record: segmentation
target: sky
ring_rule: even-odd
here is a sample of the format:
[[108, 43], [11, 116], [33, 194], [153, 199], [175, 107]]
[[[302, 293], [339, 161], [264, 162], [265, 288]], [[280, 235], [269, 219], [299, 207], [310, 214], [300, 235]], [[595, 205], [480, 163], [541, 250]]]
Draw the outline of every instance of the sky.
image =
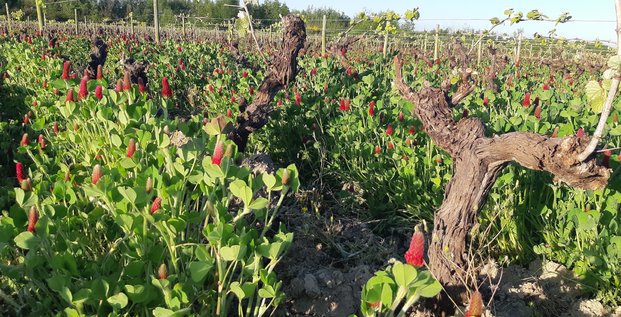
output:
[[554, 20], [564, 12], [568, 12], [575, 21], [561, 24], [555, 27], [553, 22], [531, 21], [522, 22], [509, 26], [497, 27], [494, 31], [511, 34], [523, 29], [525, 36], [530, 37], [536, 32], [545, 36], [551, 30], [555, 28], [557, 36], [570, 39], [577, 38], [585, 40], [600, 40], [616, 42], [615, 29], [615, 11], [614, 0], [522, 0], [518, 1], [500, 0], [421, 0], [417, 1], [397, 0], [366, 1], [346, 0], [280, 0], [293, 9], [305, 9], [310, 6], [317, 8], [330, 7], [342, 12], [351, 17], [362, 11], [375, 12], [390, 10], [403, 13], [408, 9], [419, 7], [420, 18], [416, 25], [417, 30], [433, 30], [438, 23], [442, 28], [450, 28], [454, 30], [469, 28], [479, 30], [487, 29], [491, 26], [489, 19], [493, 17], [503, 18], [503, 12], [507, 9], [512, 8], [516, 11], [522, 11], [525, 16], [528, 11], [536, 9]]

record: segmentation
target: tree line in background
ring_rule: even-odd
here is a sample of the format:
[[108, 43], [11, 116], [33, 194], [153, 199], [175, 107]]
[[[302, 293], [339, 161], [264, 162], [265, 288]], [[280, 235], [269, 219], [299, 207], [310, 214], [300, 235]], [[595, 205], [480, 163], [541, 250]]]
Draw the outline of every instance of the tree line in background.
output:
[[[78, 10], [79, 19], [82, 20], [85, 16], [88, 21], [103, 22], [127, 22], [131, 13], [135, 22], [149, 24], [153, 23], [153, 0], [44, 0], [46, 20], [61, 22], [74, 20], [74, 9]], [[239, 11], [238, 0], [201, 0], [197, 1], [179, 0], [159, 0], [160, 20], [162, 24], [173, 24], [181, 14], [190, 17], [189, 22], [196, 25], [210, 25], [224, 23], [236, 17]], [[345, 29], [349, 27], [351, 18], [343, 13], [331, 8], [318, 8], [310, 7], [304, 10], [290, 10], [288, 6], [278, 0], [265, 0], [258, 3], [249, 4], [249, 10], [253, 19], [258, 27], [267, 27], [279, 21], [280, 17], [293, 12], [302, 15], [307, 22], [308, 32], [317, 32], [321, 30], [323, 16], [326, 16], [328, 29]], [[7, 2], [14, 19], [23, 20], [36, 20], [35, 0], [1, 0], [0, 4], [3, 8]]]

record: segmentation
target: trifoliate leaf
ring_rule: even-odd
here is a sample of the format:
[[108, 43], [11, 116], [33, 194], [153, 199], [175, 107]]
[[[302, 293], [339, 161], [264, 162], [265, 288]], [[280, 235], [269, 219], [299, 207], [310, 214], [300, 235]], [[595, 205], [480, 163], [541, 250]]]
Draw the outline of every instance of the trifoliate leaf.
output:
[[596, 113], [601, 113], [606, 97], [606, 92], [602, 86], [598, 82], [594, 81], [589, 81], [585, 88], [586, 95], [589, 102], [592, 110]]
[[615, 55], [610, 57], [607, 63], [608, 67], [611, 68], [616, 71], [620, 71], [621, 69], [621, 56], [617, 55]]

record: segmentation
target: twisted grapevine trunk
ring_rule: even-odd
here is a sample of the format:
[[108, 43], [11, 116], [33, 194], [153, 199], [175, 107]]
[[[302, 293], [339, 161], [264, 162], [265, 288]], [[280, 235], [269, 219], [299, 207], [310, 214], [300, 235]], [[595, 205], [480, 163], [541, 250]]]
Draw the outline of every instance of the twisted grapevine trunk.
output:
[[241, 152], [244, 150], [247, 144], [248, 138], [251, 133], [263, 127], [268, 121], [269, 116], [273, 110], [272, 102], [275, 95], [282, 89], [295, 80], [297, 73], [297, 58], [299, 51], [303, 48], [306, 37], [306, 31], [304, 21], [297, 16], [291, 15], [283, 17], [283, 40], [281, 48], [273, 53], [269, 60], [267, 67], [268, 73], [257, 91], [251, 105], [246, 105], [244, 101], [240, 105], [240, 109], [244, 109], [237, 118], [237, 123], [234, 130], [229, 134], [229, 138], [235, 142]]
[[444, 200], [434, 217], [434, 230], [429, 249], [430, 269], [447, 289], [459, 289], [465, 279], [464, 272], [466, 261], [466, 237], [476, 222], [477, 216], [484, 203], [491, 188], [504, 166], [513, 161], [529, 169], [547, 171], [555, 175], [555, 181], [561, 181], [571, 186], [586, 189], [605, 188], [611, 171], [597, 164], [593, 156], [583, 162], [578, 157], [587, 145], [589, 138], [580, 138], [572, 136], [561, 138], [552, 138], [534, 133], [524, 132], [509, 133], [498, 136], [486, 137], [484, 124], [477, 118], [463, 118], [456, 122], [452, 117], [450, 107], [456, 104], [471, 92], [472, 88], [468, 82], [469, 75], [464, 76], [456, 94], [449, 98], [446, 89], [425, 88], [415, 94], [403, 81], [401, 70], [401, 61], [395, 57], [395, 83], [401, 94], [415, 105], [414, 113], [421, 121], [426, 132], [435, 143], [453, 158], [453, 176], [446, 188]]

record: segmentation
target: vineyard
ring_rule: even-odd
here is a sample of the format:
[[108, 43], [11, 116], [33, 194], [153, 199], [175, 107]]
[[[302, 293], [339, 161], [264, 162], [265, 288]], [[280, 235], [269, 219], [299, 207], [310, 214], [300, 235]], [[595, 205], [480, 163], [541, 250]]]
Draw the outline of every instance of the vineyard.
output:
[[[0, 293], [0, 316], [475, 316], [615, 316], [621, 314], [621, 202], [619, 98], [614, 99], [604, 133], [595, 150], [583, 160], [575, 161], [592, 139], [621, 64], [613, 49], [587, 42], [457, 33], [393, 33], [388, 27], [363, 35], [332, 34], [328, 39], [298, 16], [288, 15], [270, 29], [238, 31], [240, 25], [223, 30], [164, 28], [154, 37], [152, 28], [105, 25], [14, 23], [0, 29]], [[417, 19], [415, 11], [402, 16], [383, 17], [382, 23]]]

